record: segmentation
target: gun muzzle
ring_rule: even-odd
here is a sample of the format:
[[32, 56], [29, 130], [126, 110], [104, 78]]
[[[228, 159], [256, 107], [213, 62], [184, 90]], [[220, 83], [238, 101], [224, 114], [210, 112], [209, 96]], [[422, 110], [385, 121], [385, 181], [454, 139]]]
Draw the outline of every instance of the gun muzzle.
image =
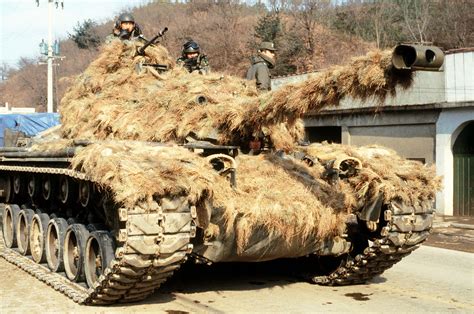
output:
[[207, 97], [206, 97], [203, 95], [198, 95], [195, 99], [196, 103], [201, 105], [205, 105], [207, 102]]
[[444, 54], [440, 48], [435, 46], [426, 46], [418, 45], [402, 44], [395, 47], [392, 57], [392, 63], [396, 69], [416, 70], [429, 71], [439, 71], [444, 61]]
[[164, 36], [164, 35], [168, 30], [168, 28], [166, 27], [159, 32], [160, 37], [163, 36]]

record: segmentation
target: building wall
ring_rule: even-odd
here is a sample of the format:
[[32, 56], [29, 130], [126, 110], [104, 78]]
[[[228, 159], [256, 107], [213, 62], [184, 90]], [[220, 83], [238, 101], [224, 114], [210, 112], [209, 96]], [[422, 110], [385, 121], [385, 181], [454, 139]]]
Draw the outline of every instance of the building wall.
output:
[[[365, 108], [371, 108], [379, 106], [397, 106], [416, 105], [434, 103], [445, 102], [446, 98], [445, 89], [445, 72], [415, 72], [412, 86], [407, 90], [400, 88], [396, 88], [396, 95], [393, 97], [388, 97], [382, 105], [375, 100], [371, 100], [361, 101], [350, 98], [343, 99], [338, 107], [333, 107], [325, 109], [327, 111], [346, 109]], [[303, 81], [309, 78], [317, 76], [317, 72], [313, 73], [277, 78], [272, 80], [272, 89], [275, 90], [288, 83], [295, 83]]]
[[281, 86], [292, 83], [297, 83], [306, 80], [311, 77], [314, 77], [314, 75], [317, 75], [317, 72], [311, 72], [309, 73], [305, 73], [297, 75], [286, 76], [282, 77], [278, 77], [276, 78], [271, 80], [271, 84], [272, 90], [276, 90], [280, 88]]
[[363, 108], [382, 106], [389, 106], [393, 107], [398, 106], [417, 105], [444, 102], [446, 98], [445, 91], [445, 77], [443, 72], [415, 72], [412, 86], [407, 90], [397, 87], [395, 96], [388, 97], [383, 104], [380, 104], [374, 100], [361, 101], [348, 98], [343, 99], [339, 107], [335, 108], [329, 108], [329, 110]]
[[388, 147], [397, 151], [402, 156], [406, 158], [419, 160], [425, 163], [432, 164], [434, 161], [435, 135], [435, 124], [417, 124], [419, 125], [387, 126], [361, 127], [349, 127], [350, 141], [351, 145], [361, 146], [374, 144]]
[[17, 113], [33, 113], [37, 110], [35, 108], [29, 107], [10, 107], [8, 103], [7, 104], [6, 102], [4, 106], [0, 106], [0, 114]]
[[451, 102], [457, 102], [474, 101], [474, 52], [466, 52], [464, 53], [460, 53], [450, 54], [446, 56], [445, 61], [446, 96], [446, 101]]
[[435, 150], [436, 123], [440, 110], [431, 110], [401, 111], [382, 112], [375, 115], [372, 113], [363, 113], [348, 115], [331, 115], [315, 116], [304, 120], [307, 127], [316, 127], [311, 132], [317, 132], [317, 127], [326, 126], [341, 126], [341, 136], [343, 144], [360, 146], [374, 144], [388, 147], [395, 150], [402, 156], [406, 158], [422, 159], [427, 163], [434, 163]]
[[442, 176], [443, 190], [437, 193], [436, 200], [436, 205], [438, 212], [447, 215], [453, 215], [453, 182], [454, 178], [453, 169], [453, 147], [457, 137], [466, 123], [470, 121], [474, 121], [474, 104], [473, 107], [467, 108], [444, 109], [440, 114], [439, 118], [436, 124], [436, 157], [436, 167], [437, 175]]

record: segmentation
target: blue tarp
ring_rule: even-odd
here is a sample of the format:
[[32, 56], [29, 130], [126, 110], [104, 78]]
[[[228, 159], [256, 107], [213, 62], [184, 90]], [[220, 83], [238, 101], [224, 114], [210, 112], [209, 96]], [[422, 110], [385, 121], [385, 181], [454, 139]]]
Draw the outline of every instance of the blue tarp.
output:
[[60, 124], [59, 117], [59, 113], [32, 113], [30, 114], [0, 114], [0, 147], [4, 147], [4, 132], [6, 128], [13, 130], [22, 132], [31, 137], [49, 128]]

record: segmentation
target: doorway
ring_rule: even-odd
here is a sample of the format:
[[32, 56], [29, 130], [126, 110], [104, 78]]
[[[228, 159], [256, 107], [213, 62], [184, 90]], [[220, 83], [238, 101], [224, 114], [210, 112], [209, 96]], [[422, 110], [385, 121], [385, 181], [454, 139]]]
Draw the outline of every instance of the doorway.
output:
[[453, 214], [456, 216], [474, 216], [474, 121], [471, 121], [466, 125], [457, 138], [453, 147], [453, 161], [454, 169], [453, 173], [454, 177], [453, 188]]

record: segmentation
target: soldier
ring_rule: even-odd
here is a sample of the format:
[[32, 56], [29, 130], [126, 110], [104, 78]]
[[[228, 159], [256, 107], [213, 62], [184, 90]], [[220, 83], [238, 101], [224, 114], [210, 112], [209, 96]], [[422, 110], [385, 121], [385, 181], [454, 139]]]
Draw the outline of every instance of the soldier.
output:
[[252, 66], [248, 69], [246, 79], [249, 80], [256, 80], [257, 89], [264, 91], [268, 91], [271, 90], [271, 77], [269, 69], [273, 68], [275, 65], [275, 53], [277, 50], [272, 42], [262, 42], [260, 46], [258, 51], [258, 55], [251, 58]]
[[206, 74], [210, 73], [210, 68], [208, 60], [206, 55], [200, 52], [200, 46], [194, 40], [190, 40], [183, 45], [182, 56], [176, 60], [178, 64], [180, 64], [187, 69], [190, 73], [194, 71], [198, 71], [198, 73], [202, 74]]
[[123, 40], [133, 40], [139, 38], [143, 38], [142, 32], [139, 26], [135, 22], [134, 17], [129, 13], [122, 13], [119, 17], [115, 23], [114, 29], [112, 33], [107, 36], [105, 40], [107, 44], [108, 43], [117, 38]]

